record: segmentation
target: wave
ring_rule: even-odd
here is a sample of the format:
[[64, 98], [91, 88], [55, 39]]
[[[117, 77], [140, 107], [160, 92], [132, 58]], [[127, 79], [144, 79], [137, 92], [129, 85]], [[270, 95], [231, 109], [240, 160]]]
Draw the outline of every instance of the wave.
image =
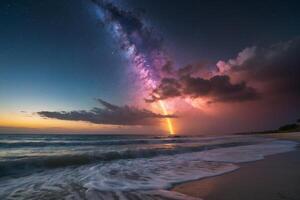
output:
[[214, 144], [210, 145], [188, 146], [177, 147], [172, 149], [167, 148], [151, 149], [125, 150], [121, 151], [99, 152], [91, 152], [83, 154], [75, 154], [57, 155], [38, 157], [31, 157], [12, 160], [8, 160], [0, 161], [0, 177], [25, 174], [45, 169], [51, 169], [60, 167], [75, 166], [89, 164], [97, 162], [104, 162], [123, 159], [148, 158], [163, 155], [172, 155], [193, 152], [209, 150], [220, 148], [239, 146], [246, 145], [254, 144], [257, 142], [228, 142], [230, 143]]
[[[14, 148], [33, 147], [41, 147], [62, 146], [95, 146], [116, 145], [120, 145], [141, 144], [155, 144], [176, 143], [186, 143], [195, 142], [195, 139], [144, 139], [137, 139], [133, 140], [119, 140], [99, 141], [58, 141], [54, 142], [50, 141], [40, 141], [34, 142], [36, 141], [24, 142], [0, 142], [0, 148]], [[198, 141], [197, 138], [196, 141]]]
[[229, 138], [237, 138], [237, 136], [225, 136], [221, 137], [208, 137], [204, 138], [198, 137], [190, 137], [174, 138], [162, 137], [143, 139], [124, 139], [102, 140], [75, 140], [36, 140], [38, 141], [33, 140], [23, 141], [25, 140], [17, 141], [19, 140], [7, 141], [0, 141], [0, 148], [14, 148], [37, 147], [48, 147], [71, 146], [103, 146], [122, 145], [155, 144], [170, 144], [191, 143], [200, 142], [205, 143], [209, 141], [214, 141], [223, 140]]

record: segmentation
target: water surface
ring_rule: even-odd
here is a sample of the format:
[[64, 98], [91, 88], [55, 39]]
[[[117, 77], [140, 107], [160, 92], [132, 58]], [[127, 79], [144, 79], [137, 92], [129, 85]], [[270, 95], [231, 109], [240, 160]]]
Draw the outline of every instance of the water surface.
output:
[[148, 136], [124, 135], [4, 135], [0, 136], [0, 199], [132, 199], [194, 199], [178, 193], [167, 191], [172, 185], [183, 182], [221, 174], [238, 169], [237, 163], [246, 162], [262, 159], [267, 155], [285, 152], [293, 150], [297, 144], [289, 141], [280, 141], [268, 138], [249, 136], [194, 137], [171, 138]]

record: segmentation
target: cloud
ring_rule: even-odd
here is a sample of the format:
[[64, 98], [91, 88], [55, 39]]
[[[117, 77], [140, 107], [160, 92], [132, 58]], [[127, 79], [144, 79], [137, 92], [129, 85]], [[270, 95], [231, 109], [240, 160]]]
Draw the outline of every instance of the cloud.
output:
[[267, 94], [278, 95], [290, 95], [300, 97], [300, 83], [299, 79], [300, 75], [300, 58], [299, 54], [300, 50], [300, 37], [292, 40], [275, 44], [266, 48], [260, 47], [254, 47], [246, 48], [238, 54], [236, 58], [226, 61], [220, 61], [216, 64], [220, 75], [221, 74], [231, 76], [248, 81], [261, 87]]
[[225, 102], [239, 102], [253, 100], [259, 98], [259, 94], [254, 88], [247, 86], [245, 82], [241, 82], [234, 84], [230, 82], [230, 77], [225, 75], [223, 76], [218, 75], [214, 76], [209, 79], [205, 79], [200, 77], [193, 77], [189, 75], [183, 75], [179, 79], [171, 78], [166, 78], [162, 80], [160, 84], [152, 93], [150, 99], [147, 99], [148, 102], [153, 102], [159, 100], [175, 97], [189, 97], [193, 98], [204, 97], [208, 97], [209, 101], [206, 103]]
[[210, 69], [211, 73], [207, 73], [202, 69], [210, 70], [204, 65], [197, 66], [191, 65], [176, 70], [171, 66], [167, 66], [169, 76], [161, 79], [160, 83], [150, 94], [150, 98], [147, 99], [148, 102], [153, 102], [161, 99], [165, 99], [177, 97], [186, 98], [204, 98], [208, 103], [221, 102], [240, 102], [254, 100], [261, 98], [271, 97], [286, 98], [291, 97], [300, 98], [300, 58], [299, 54], [300, 50], [300, 37], [286, 42], [282, 42], [266, 47], [261, 47], [255, 46], [246, 48], [239, 53], [235, 58], [224, 61], [220, 60], [216, 65], [216, 71]]
[[140, 109], [135, 107], [131, 107], [126, 105], [124, 106], [120, 106], [114, 105], [100, 99], [96, 99], [102, 106], [102, 108], [96, 107], [88, 111], [83, 110], [79, 111], [72, 111], [68, 112], [64, 111], [41, 111], [37, 113], [41, 117], [57, 119], [63, 120], [80, 121], [84, 121], [96, 124], [121, 125], [150, 125], [155, 123], [155, 120], [163, 118], [173, 118], [177, 116], [173, 115], [165, 115], [157, 114], [145, 109]]

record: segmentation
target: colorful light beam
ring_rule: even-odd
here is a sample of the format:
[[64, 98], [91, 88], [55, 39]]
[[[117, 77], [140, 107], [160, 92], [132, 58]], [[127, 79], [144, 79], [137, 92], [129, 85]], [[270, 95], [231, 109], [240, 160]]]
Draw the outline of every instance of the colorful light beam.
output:
[[[172, 122], [170, 118], [166, 118], [167, 126], [168, 124], [169, 133], [170, 135], [174, 135], [175, 133], [174, 131]], [[168, 113], [163, 101], [161, 100], [159, 100], [159, 104], [162, 110], [164, 115], [168, 115]]]

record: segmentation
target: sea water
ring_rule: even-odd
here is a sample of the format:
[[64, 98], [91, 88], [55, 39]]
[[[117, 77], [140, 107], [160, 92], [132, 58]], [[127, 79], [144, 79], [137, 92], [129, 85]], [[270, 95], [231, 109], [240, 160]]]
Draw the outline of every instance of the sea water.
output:
[[1, 134], [0, 139], [0, 199], [35, 199], [39, 200], [48, 199], [102, 199], [106, 200], [115, 199], [186, 199], [196, 199], [177, 193], [166, 190], [175, 184], [226, 173], [238, 169], [237, 163], [254, 161], [265, 158], [264, 156], [291, 151], [295, 149], [297, 142], [281, 141], [264, 137], [246, 136], [192, 137], [171, 138], [163, 137], [128, 135], [30, 135]]

